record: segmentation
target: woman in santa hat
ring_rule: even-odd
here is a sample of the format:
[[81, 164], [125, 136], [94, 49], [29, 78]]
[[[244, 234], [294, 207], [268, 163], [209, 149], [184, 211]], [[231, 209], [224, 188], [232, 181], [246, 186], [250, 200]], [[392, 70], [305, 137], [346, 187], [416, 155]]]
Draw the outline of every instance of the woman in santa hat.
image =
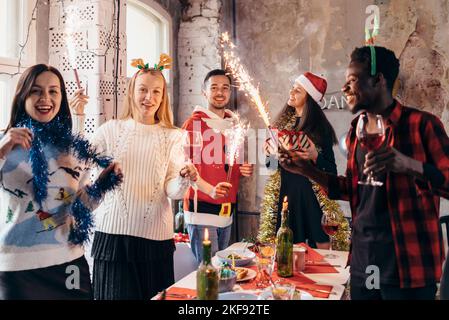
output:
[[[337, 141], [335, 132], [325, 115], [320, 105], [327, 88], [327, 83], [325, 79], [310, 72], [306, 72], [298, 77], [291, 88], [289, 98], [285, 107], [276, 121], [275, 126], [279, 134], [279, 143], [288, 149], [298, 149], [302, 158], [312, 161], [317, 167], [328, 172], [337, 173], [334, 155], [332, 147]], [[272, 206], [278, 208], [262, 208], [262, 217], [264, 209], [278, 211], [278, 216], [276, 230], [280, 227], [280, 212], [282, 207], [280, 204], [284, 196], [288, 197], [290, 215], [288, 221], [294, 235], [294, 243], [305, 242], [312, 246], [325, 249], [329, 248], [329, 238], [321, 228], [321, 218], [322, 214], [321, 205], [312, 186], [312, 182], [304, 176], [288, 172], [277, 165], [277, 171], [271, 176], [265, 191], [270, 192], [279, 185], [279, 176], [280, 182], [279, 198]], [[269, 138], [264, 148], [266, 153], [269, 157], [271, 166], [277, 149], [273, 148], [274, 144]]]

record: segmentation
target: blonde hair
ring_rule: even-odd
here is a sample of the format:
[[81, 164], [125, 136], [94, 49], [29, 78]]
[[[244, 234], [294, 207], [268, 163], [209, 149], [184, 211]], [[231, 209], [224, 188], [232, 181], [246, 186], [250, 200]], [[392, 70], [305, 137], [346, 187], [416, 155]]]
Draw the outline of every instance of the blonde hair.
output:
[[169, 100], [167, 89], [167, 84], [164, 76], [161, 71], [154, 69], [141, 69], [135, 73], [128, 83], [127, 90], [127, 94], [124, 103], [124, 109], [120, 119], [127, 119], [131, 118], [135, 120], [137, 107], [134, 101], [134, 97], [135, 83], [138, 76], [149, 73], [153, 76], [158, 76], [162, 77], [164, 85], [163, 91], [163, 95], [161, 103], [155, 115], [155, 120], [159, 121], [162, 126], [169, 128], [175, 128], [173, 119], [173, 115]]

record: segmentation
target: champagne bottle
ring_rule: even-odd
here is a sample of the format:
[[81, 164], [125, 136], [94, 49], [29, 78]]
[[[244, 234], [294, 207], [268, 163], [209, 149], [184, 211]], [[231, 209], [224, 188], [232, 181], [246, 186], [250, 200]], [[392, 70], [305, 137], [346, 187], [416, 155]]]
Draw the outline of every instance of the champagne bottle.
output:
[[203, 242], [203, 259], [197, 271], [197, 298], [200, 300], [218, 300], [218, 293], [219, 277], [218, 270], [212, 265], [211, 260], [211, 243], [208, 239], [208, 231], [206, 228], [205, 233], [205, 238]]
[[183, 208], [183, 202], [181, 201], [179, 201], [178, 208], [178, 212], [175, 216], [175, 232], [178, 233], [185, 233], [184, 215]]
[[276, 252], [277, 272], [278, 276], [283, 277], [289, 277], [293, 275], [293, 234], [292, 230], [288, 226], [287, 222], [288, 214], [288, 207], [287, 196], [284, 199], [281, 215], [282, 219], [281, 221], [281, 225], [277, 233], [276, 240]]

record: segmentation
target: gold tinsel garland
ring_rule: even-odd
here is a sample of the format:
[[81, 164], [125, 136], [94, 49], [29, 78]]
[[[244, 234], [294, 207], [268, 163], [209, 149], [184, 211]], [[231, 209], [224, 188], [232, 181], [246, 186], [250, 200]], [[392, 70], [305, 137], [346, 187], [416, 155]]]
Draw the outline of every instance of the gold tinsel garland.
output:
[[[276, 170], [269, 178], [265, 186], [264, 193], [264, 199], [262, 200], [260, 216], [260, 222], [258, 240], [262, 242], [274, 242], [276, 235], [276, 230], [278, 206], [281, 182], [280, 168]], [[336, 211], [340, 224], [332, 245], [335, 250], [348, 251], [349, 249], [349, 242], [350, 230], [348, 222], [345, 218], [343, 213], [339, 205], [336, 201], [330, 199], [325, 195], [317, 184], [311, 181], [313, 190], [321, 209], [323, 212]], [[286, 112], [277, 123], [276, 126], [279, 130], [285, 129], [292, 130], [296, 119], [294, 112]]]

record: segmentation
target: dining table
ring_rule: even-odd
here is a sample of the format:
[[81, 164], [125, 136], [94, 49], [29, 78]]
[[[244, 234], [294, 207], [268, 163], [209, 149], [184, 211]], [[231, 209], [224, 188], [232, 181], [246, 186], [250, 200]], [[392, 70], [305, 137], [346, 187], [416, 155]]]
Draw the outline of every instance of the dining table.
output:
[[[306, 266], [303, 272], [294, 272], [293, 277], [287, 278], [281, 280], [293, 283], [298, 291], [304, 291], [315, 300], [342, 300], [346, 299], [346, 288], [349, 278], [349, 267], [347, 267], [348, 252], [344, 251], [328, 250], [311, 248], [304, 244], [300, 244], [308, 249]], [[186, 276], [175, 283], [165, 291], [166, 300], [190, 300], [196, 298], [196, 270]], [[246, 282], [236, 284], [233, 289], [233, 292], [247, 293], [259, 295], [263, 292], [263, 288], [259, 288], [255, 286], [256, 278], [255, 277]], [[242, 242], [237, 242], [230, 245], [226, 250], [248, 250], [248, 243]], [[221, 263], [220, 259], [215, 255], [212, 259], [212, 264], [219, 269]], [[244, 267], [250, 268], [257, 272], [256, 262], [254, 260]], [[333, 258], [325, 258], [330, 253], [332, 253]], [[153, 299], [161, 298], [159, 293]], [[242, 293], [242, 297], [246, 296]]]

